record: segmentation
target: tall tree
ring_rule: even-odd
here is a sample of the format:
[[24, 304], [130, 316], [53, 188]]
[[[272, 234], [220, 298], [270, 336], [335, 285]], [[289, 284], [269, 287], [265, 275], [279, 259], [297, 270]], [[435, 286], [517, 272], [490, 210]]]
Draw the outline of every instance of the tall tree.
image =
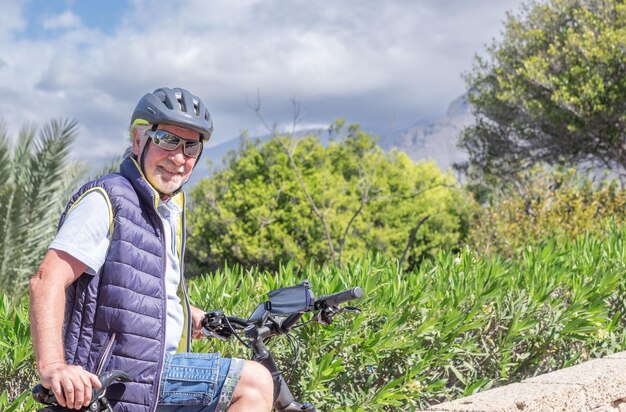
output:
[[369, 252], [376, 252], [400, 260], [408, 266], [414, 266], [437, 249], [454, 247], [462, 233], [466, 202], [453, 177], [443, 173], [432, 163], [415, 164], [404, 154], [399, 152], [385, 153], [377, 146], [373, 137], [352, 125], [346, 135], [323, 146], [317, 136], [312, 135], [297, 139], [282, 136], [276, 137], [264, 145], [245, 140], [238, 153], [232, 153], [225, 169], [202, 181], [191, 190], [192, 207], [188, 222], [192, 232], [188, 239], [189, 273], [204, 273], [227, 262], [273, 269], [290, 259], [301, 268], [311, 260], [338, 264]]
[[470, 171], [503, 177], [512, 176], [512, 172], [525, 168], [532, 163], [558, 163], [562, 161], [606, 167], [620, 173], [626, 171], [626, 6], [621, 0], [549, 0], [527, 4], [519, 15], [508, 15], [501, 41], [495, 41], [489, 49], [487, 58], [477, 57], [473, 71], [466, 76], [470, 102], [474, 108], [478, 123], [464, 130], [459, 144], [470, 152], [468, 164]]
[[26, 284], [46, 250], [56, 230], [56, 224], [70, 189], [74, 186], [76, 177], [82, 169], [69, 159], [70, 146], [76, 135], [77, 125], [76, 121], [61, 121], [53, 120], [38, 131], [34, 125], [27, 125], [20, 130], [17, 142], [13, 144], [7, 133], [6, 125], [0, 121], [0, 289], [12, 294], [18, 294], [24, 290]]

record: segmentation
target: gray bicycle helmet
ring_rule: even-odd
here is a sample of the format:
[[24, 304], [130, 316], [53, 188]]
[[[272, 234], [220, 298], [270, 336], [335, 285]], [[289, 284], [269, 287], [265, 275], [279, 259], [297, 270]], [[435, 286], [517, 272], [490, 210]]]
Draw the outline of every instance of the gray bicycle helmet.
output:
[[162, 124], [169, 124], [191, 129], [201, 134], [202, 141], [209, 141], [213, 130], [213, 123], [209, 112], [200, 98], [192, 94], [188, 90], [181, 88], [169, 88], [163, 87], [157, 89], [153, 92], [143, 96], [137, 105], [133, 113], [131, 121], [131, 126], [142, 120], [153, 125]]

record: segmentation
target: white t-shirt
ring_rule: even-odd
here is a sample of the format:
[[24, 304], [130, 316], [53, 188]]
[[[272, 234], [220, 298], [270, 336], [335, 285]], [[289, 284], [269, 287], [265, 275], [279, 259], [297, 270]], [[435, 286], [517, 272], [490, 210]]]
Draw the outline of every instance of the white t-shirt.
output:
[[[71, 209], [49, 248], [64, 251], [88, 266], [86, 272], [92, 275], [98, 274], [105, 261], [110, 243], [109, 206], [104, 194], [98, 190], [90, 192], [77, 202]], [[181, 276], [179, 261], [176, 250], [176, 232], [178, 221], [181, 211], [174, 201], [166, 202], [159, 201], [157, 211], [163, 224], [166, 248], [166, 274], [165, 278], [167, 302], [166, 341], [166, 351], [172, 353], [176, 351], [183, 331], [184, 315], [181, 301], [177, 293]]]

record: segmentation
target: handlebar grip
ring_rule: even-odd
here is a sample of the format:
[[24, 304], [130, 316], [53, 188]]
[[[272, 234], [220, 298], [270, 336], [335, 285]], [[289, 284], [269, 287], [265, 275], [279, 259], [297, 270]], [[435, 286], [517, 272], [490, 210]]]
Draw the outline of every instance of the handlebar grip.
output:
[[44, 404], [50, 405], [56, 403], [56, 399], [53, 394], [51, 390], [44, 387], [40, 384], [37, 384], [32, 390], [31, 394], [34, 399], [38, 402]]
[[[125, 372], [118, 370], [114, 370], [103, 374], [98, 377], [102, 386], [98, 389], [94, 389], [92, 393], [92, 398], [90, 404], [102, 397], [110, 385], [117, 381], [122, 382], [128, 382], [132, 381], [131, 376]], [[34, 386], [31, 392], [32, 396], [37, 402], [48, 405], [52, 405], [57, 403], [56, 397], [51, 389], [46, 388], [40, 383]]]
[[359, 287], [354, 287], [354, 288], [332, 294], [328, 295], [322, 296], [316, 299], [314, 305], [316, 309], [320, 309], [332, 306], [336, 306], [338, 305], [363, 296], [363, 290]]
[[301, 318], [303, 314], [303, 312], [297, 312], [299, 313], [294, 313], [287, 316], [280, 324], [279, 328], [282, 333], [287, 333], [292, 329], [296, 322], [298, 322]]

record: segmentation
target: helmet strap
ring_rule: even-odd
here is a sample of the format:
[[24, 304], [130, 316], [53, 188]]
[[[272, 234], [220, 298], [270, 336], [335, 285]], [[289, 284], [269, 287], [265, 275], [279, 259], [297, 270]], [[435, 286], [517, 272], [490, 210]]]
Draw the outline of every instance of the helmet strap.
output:
[[145, 168], [144, 161], [148, 146], [151, 141], [151, 137], [148, 137], [139, 157], [139, 162], [141, 170], [145, 177], [146, 173]]
[[[142, 149], [140, 156], [139, 162], [142, 173], [146, 176], [145, 165], [144, 163], [145, 159], [146, 152], [149, 145], [152, 140], [152, 139], [149, 134], [147, 138], [147, 139]], [[158, 126], [158, 125], [154, 124], [156, 125], [152, 125], [151, 129], [153, 132], [157, 130]]]

